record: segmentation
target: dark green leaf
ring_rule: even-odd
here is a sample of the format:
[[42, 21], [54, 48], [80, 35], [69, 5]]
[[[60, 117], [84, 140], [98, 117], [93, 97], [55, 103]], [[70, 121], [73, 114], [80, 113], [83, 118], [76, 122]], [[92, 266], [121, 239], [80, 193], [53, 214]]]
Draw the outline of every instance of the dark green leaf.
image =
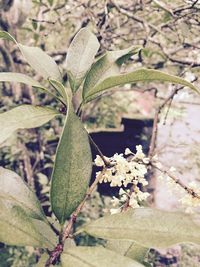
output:
[[96, 97], [101, 93], [106, 90], [114, 87], [119, 85], [123, 85], [129, 83], [134, 83], [142, 81], [142, 82], [149, 81], [157, 81], [168, 82], [178, 84], [185, 86], [187, 86], [193, 90], [199, 93], [200, 93], [199, 89], [189, 82], [179, 77], [167, 74], [160, 71], [148, 69], [140, 69], [132, 72], [119, 75], [113, 76], [107, 78], [102, 81], [85, 93], [84, 98], [84, 102], [88, 102], [95, 98]]
[[77, 248], [70, 249], [66, 251], [66, 252], [62, 254], [61, 259], [62, 267], [94, 267], [126, 267], [140, 267], [145, 266], [129, 258], [120, 255], [110, 250], [106, 249], [102, 247], [75, 247]]
[[65, 221], [75, 209], [83, 199], [87, 189], [91, 174], [92, 164], [91, 154], [90, 147], [88, 139], [88, 135], [79, 119], [75, 114], [73, 110], [72, 103], [68, 101], [68, 109], [62, 135], [59, 142], [57, 150], [54, 168], [52, 176], [51, 189], [51, 199], [52, 209], [56, 216], [59, 220], [62, 225]]
[[21, 105], [9, 111], [0, 114], [0, 122], [1, 128], [0, 143], [4, 142], [4, 141], [12, 135], [16, 130], [21, 129], [26, 129], [38, 127], [44, 124], [59, 114], [57, 111], [50, 108], [28, 105]]
[[84, 99], [86, 94], [87, 96], [87, 92], [89, 92], [99, 83], [109, 77], [112, 76], [119, 74], [120, 69], [120, 65], [127, 59], [134, 54], [138, 53], [141, 49], [140, 47], [130, 47], [128, 48], [123, 50], [111, 51], [107, 51], [106, 54], [99, 58], [92, 67], [90, 71], [88, 73], [85, 80], [83, 88], [83, 97]]
[[147, 208], [137, 208], [139, 209], [129, 210], [123, 213], [113, 215], [104, 217], [97, 220], [85, 226], [85, 231], [90, 234], [99, 237], [106, 239], [131, 240], [136, 242], [141, 245], [147, 247], [168, 247], [175, 244], [180, 243], [187, 242], [200, 243], [200, 225], [195, 222], [195, 218], [190, 215], [183, 213], [179, 213], [163, 211], [155, 209]]
[[78, 89], [82, 82], [87, 72], [90, 68], [94, 60], [94, 58], [99, 48], [99, 43], [95, 35], [87, 28], [82, 28], [76, 35], [71, 43], [67, 53], [67, 57], [66, 61], [67, 67], [67, 71], [69, 78], [70, 85], [73, 92], [74, 92]]

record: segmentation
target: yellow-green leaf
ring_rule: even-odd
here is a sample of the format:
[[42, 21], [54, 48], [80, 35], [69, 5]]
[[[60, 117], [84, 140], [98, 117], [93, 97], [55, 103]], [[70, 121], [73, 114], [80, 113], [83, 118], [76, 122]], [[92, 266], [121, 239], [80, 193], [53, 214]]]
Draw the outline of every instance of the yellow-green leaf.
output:
[[111, 76], [113, 76], [119, 74], [120, 68], [120, 67], [124, 62], [127, 59], [131, 56], [138, 53], [141, 49], [141, 47], [138, 47], [132, 46], [126, 49], [113, 51], [108, 51], [95, 62], [92, 66], [86, 77], [83, 87], [83, 99], [87, 93], [88, 92], [98, 84], [107, 78]]
[[167, 74], [163, 72], [157, 70], [147, 69], [141, 69], [128, 73], [123, 74], [109, 77], [102, 81], [86, 92], [83, 98], [84, 98], [84, 102], [88, 102], [95, 98], [96, 97], [101, 93], [116, 86], [123, 85], [128, 83], [145, 82], [155, 81], [168, 82], [178, 84], [185, 86], [186, 86], [199, 93], [200, 95], [200, 92], [198, 88], [197, 88], [191, 83], [179, 77], [172, 75]]
[[144, 247], [132, 241], [126, 240], [108, 240], [106, 244], [106, 248], [113, 250], [125, 256], [133, 259], [141, 263], [143, 263], [146, 256], [149, 250], [149, 248]]
[[17, 42], [9, 33], [4, 31], [0, 31], [0, 38], [3, 38], [15, 42], [19, 48], [21, 52], [29, 64], [35, 71], [46, 79], [51, 78], [55, 79], [56, 80], [62, 80], [61, 75], [58, 67], [55, 61], [41, 49], [37, 47], [31, 47], [23, 45]]
[[12, 202], [5, 200], [0, 200], [0, 207], [1, 211], [0, 216], [0, 242], [10, 245], [25, 246], [31, 246], [52, 249], [55, 244], [51, 243], [51, 240], [49, 240], [49, 236], [43, 236], [40, 232], [38, 228], [37, 222], [40, 222], [40, 226], [44, 223], [46, 228], [48, 227], [46, 223], [36, 220], [33, 222], [32, 218], [26, 214], [26, 212], [19, 206], [15, 206]]
[[59, 114], [56, 110], [49, 108], [30, 105], [21, 105], [9, 111], [0, 114], [0, 124], [1, 130], [0, 139], [0, 143], [2, 143], [13, 134], [16, 130], [21, 129], [26, 129], [38, 127], [44, 124]]
[[61, 255], [61, 261], [62, 267], [95, 267], [128, 267], [140, 267], [145, 266], [138, 262], [131, 259], [127, 257], [122, 256], [117, 253], [102, 247], [75, 247], [77, 248], [70, 249]]
[[33, 218], [34, 218], [47, 221], [46, 220], [46, 218], [44, 214], [40, 204], [36, 196], [18, 174], [10, 170], [0, 167], [0, 198], [2, 201], [7, 200], [14, 204], [12, 205], [20, 206], [25, 210], [27, 214]]
[[169, 212], [155, 209], [147, 208], [136, 208], [138, 209], [131, 210], [118, 214], [106, 216], [90, 223], [83, 228], [88, 233], [92, 235], [106, 239], [131, 240], [143, 246], [148, 247], [168, 247], [178, 243], [191, 242], [199, 244], [200, 242], [200, 225], [196, 222], [194, 217], [190, 215], [184, 213], [178, 212]]

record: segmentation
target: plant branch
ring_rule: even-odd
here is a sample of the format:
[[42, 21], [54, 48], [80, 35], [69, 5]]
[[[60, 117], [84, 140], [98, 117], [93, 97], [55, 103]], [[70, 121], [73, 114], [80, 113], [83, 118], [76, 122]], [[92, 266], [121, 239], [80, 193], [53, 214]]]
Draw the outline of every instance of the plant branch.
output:
[[86, 202], [90, 197], [92, 193], [95, 189], [99, 181], [102, 177], [103, 176], [106, 169], [105, 166], [101, 173], [97, 176], [95, 180], [89, 188], [83, 200], [76, 209], [71, 215], [70, 219], [66, 226], [61, 232], [60, 234], [60, 238], [59, 242], [52, 252], [51, 251], [50, 256], [45, 265], [45, 267], [49, 267], [52, 264], [56, 263], [58, 260], [60, 256], [63, 251], [65, 240], [71, 236], [71, 234], [74, 224], [76, 221], [77, 217], [82, 210]]
[[167, 170], [163, 168], [157, 166], [156, 164], [150, 163], [150, 165], [164, 174], [168, 175], [173, 181], [181, 187], [189, 194], [193, 197], [196, 198], [200, 199], [200, 195], [193, 190], [192, 188], [188, 187], [178, 178], [170, 172]]

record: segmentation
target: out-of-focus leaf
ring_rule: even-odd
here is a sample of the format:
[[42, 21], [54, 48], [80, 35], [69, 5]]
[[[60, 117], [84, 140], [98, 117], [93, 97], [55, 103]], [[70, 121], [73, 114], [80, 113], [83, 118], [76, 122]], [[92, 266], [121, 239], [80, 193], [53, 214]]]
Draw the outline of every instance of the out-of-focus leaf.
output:
[[84, 230], [91, 235], [107, 239], [130, 240], [134, 241], [139, 244], [146, 247], [168, 247], [178, 243], [191, 242], [199, 244], [200, 242], [200, 224], [195, 221], [196, 219], [190, 215], [184, 213], [176, 212], [169, 212], [155, 209], [147, 208], [137, 208], [139, 209], [129, 210], [122, 213], [104, 217], [92, 222], [85, 226]]
[[31, 86], [40, 90], [47, 93], [53, 97], [59, 100], [61, 99], [58, 97], [46, 88], [44, 87], [39, 83], [30, 77], [24, 74], [18, 73], [5, 72], [1, 72], [0, 75], [0, 82], [13, 82], [22, 83]]
[[59, 220], [62, 225], [65, 221], [76, 208], [84, 197], [87, 190], [90, 179], [92, 167], [92, 161], [90, 147], [88, 139], [88, 135], [83, 126], [81, 122], [74, 112], [71, 101], [68, 101], [68, 108], [65, 122], [63, 130], [57, 149], [55, 162], [52, 176], [51, 189], [51, 201], [52, 209], [56, 216]]
[[88, 91], [89, 91], [102, 81], [111, 76], [113, 76], [119, 74], [120, 68], [120, 67], [124, 62], [127, 59], [131, 56], [138, 53], [141, 49], [141, 47], [137, 47], [133, 46], [126, 49], [113, 51], [107, 51], [106, 54], [99, 58], [92, 66], [86, 77], [83, 88], [83, 98], [84, 98]]
[[95, 267], [128, 267], [140, 267], [145, 266], [127, 257], [122, 256], [117, 253], [102, 247], [75, 247], [77, 248], [70, 249], [61, 255], [61, 259], [62, 267]]
[[3, 202], [0, 198], [0, 211], [1, 209], [0, 218], [0, 242], [10, 245], [25, 246], [31, 246], [44, 248], [48, 248], [52, 249], [53, 245], [48, 239], [48, 237], [41, 235], [37, 228], [34, 224], [32, 220], [20, 206], [13, 206], [13, 202], [3, 200]]
[[197, 88], [191, 83], [179, 77], [167, 74], [163, 72], [157, 70], [145, 69], [140, 69], [135, 71], [128, 73], [118, 75], [109, 77], [102, 81], [85, 93], [84, 98], [83, 96], [84, 100], [85, 103], [90, 101], [96, 97], [101, 93], [109, 89], [119, 85], [123, 85], [129, 83], [144, 82], [157, 81], [168, 82], [183, 85], [183, 86], [187, 86], [196, 92], [200, 93], [199, 89]]
[[38, 127], [44, 124], [59, 114], [56, 110], [49, 108], [30, 105], [21, 105], [9, 111], [0, 114], [0, 126], [1, 130], [0, 139], [0, 143], [2, 143], [13, 134], [16, 130], [21, 129], [26, 129]]
[[67, 71], [69, 78], [70, 85], [73, 92], [74, 92], [78, 89], [82, 82], [87, 72], [90, 68], [94, 60], [94, 58], [99, 48], [99, 43], [95, 35], [87, 28], [82, 28], [76, 35], [70, 45], [67, 54], [66, 62], [67, 66]]
[[0, 167], [0, 199], [5, 200], [7, 200], [13, 203], [13, 205], [20, 206], [25, 210], [27, 214], [34, 218], [47, 221], [46, 220], [46, 218], [43, 212], [40, 204], [34, 193], [31, 191], [22, 179], [18, 174], [10, 170]]
[[35, 71], [46, 79], [51, 78], [55, 79], [56, 80], [61, 80], [61, 75], [58, 67], [55, 61], [41, 49], [37, 47], [31, 47], [23, 45], [17, 42], [9, 33], [4, 31], [0, 31], [0, 38], [3, 38], [15, 42], [18, 46], [21, 52], [27, 61], [30, 65]]
[[44, 88], [43, 87], [40, 83], [39, 83], [30, 77], [24, 74], [18, 73], [5, 72], [1, 72], [0, 75], [0, 82], [16, 82], [21, 83], [38, 88], [42, 90], [48, 90]]

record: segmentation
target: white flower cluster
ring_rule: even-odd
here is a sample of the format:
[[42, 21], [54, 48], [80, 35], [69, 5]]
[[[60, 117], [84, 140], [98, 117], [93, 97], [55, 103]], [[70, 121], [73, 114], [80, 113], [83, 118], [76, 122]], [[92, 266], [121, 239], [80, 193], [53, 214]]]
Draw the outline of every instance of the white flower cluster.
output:
[[[135, 154], [129, 149], [127, 147], [124, 154], [116, 154], [110, 158], [106, 158], [110, 163], [111, 166], [107, 167], [106, 168], [99, 181], [99, 183], [110, 183], [111, 188], [115, 186], [122, 187], [120, 186], [126, 187], [131, 184], [135, 190], [130, 194], [130, 190], [124, 190], [120, 187], [119, 194], [119, 198], [114, 197], [112, 201], [113, 206], [122, 206], [116, 209], [111, 209], [111, 214], [116, 213], [120, 211], [126, 201], [129, 201], [129, 206], [134, 208], [139, 207], [139, 203], [147, 199], [149, 193], [140, 191], [139, 185], [146, 186], [148, 183], [145, 177], [146, 172], [147, 174], [147, 164], [149, 163], [149, 159], [145, 157], [145, 155], [142, 150], [142, 146], [138, 145], [136, 148], [136, 152]], [[100, 156], [97, 155], [95, 162], [96, 166], [105, 167], [104, 163]], [[101, 172], [97, 172], [96, 176], [99, 176]]]

